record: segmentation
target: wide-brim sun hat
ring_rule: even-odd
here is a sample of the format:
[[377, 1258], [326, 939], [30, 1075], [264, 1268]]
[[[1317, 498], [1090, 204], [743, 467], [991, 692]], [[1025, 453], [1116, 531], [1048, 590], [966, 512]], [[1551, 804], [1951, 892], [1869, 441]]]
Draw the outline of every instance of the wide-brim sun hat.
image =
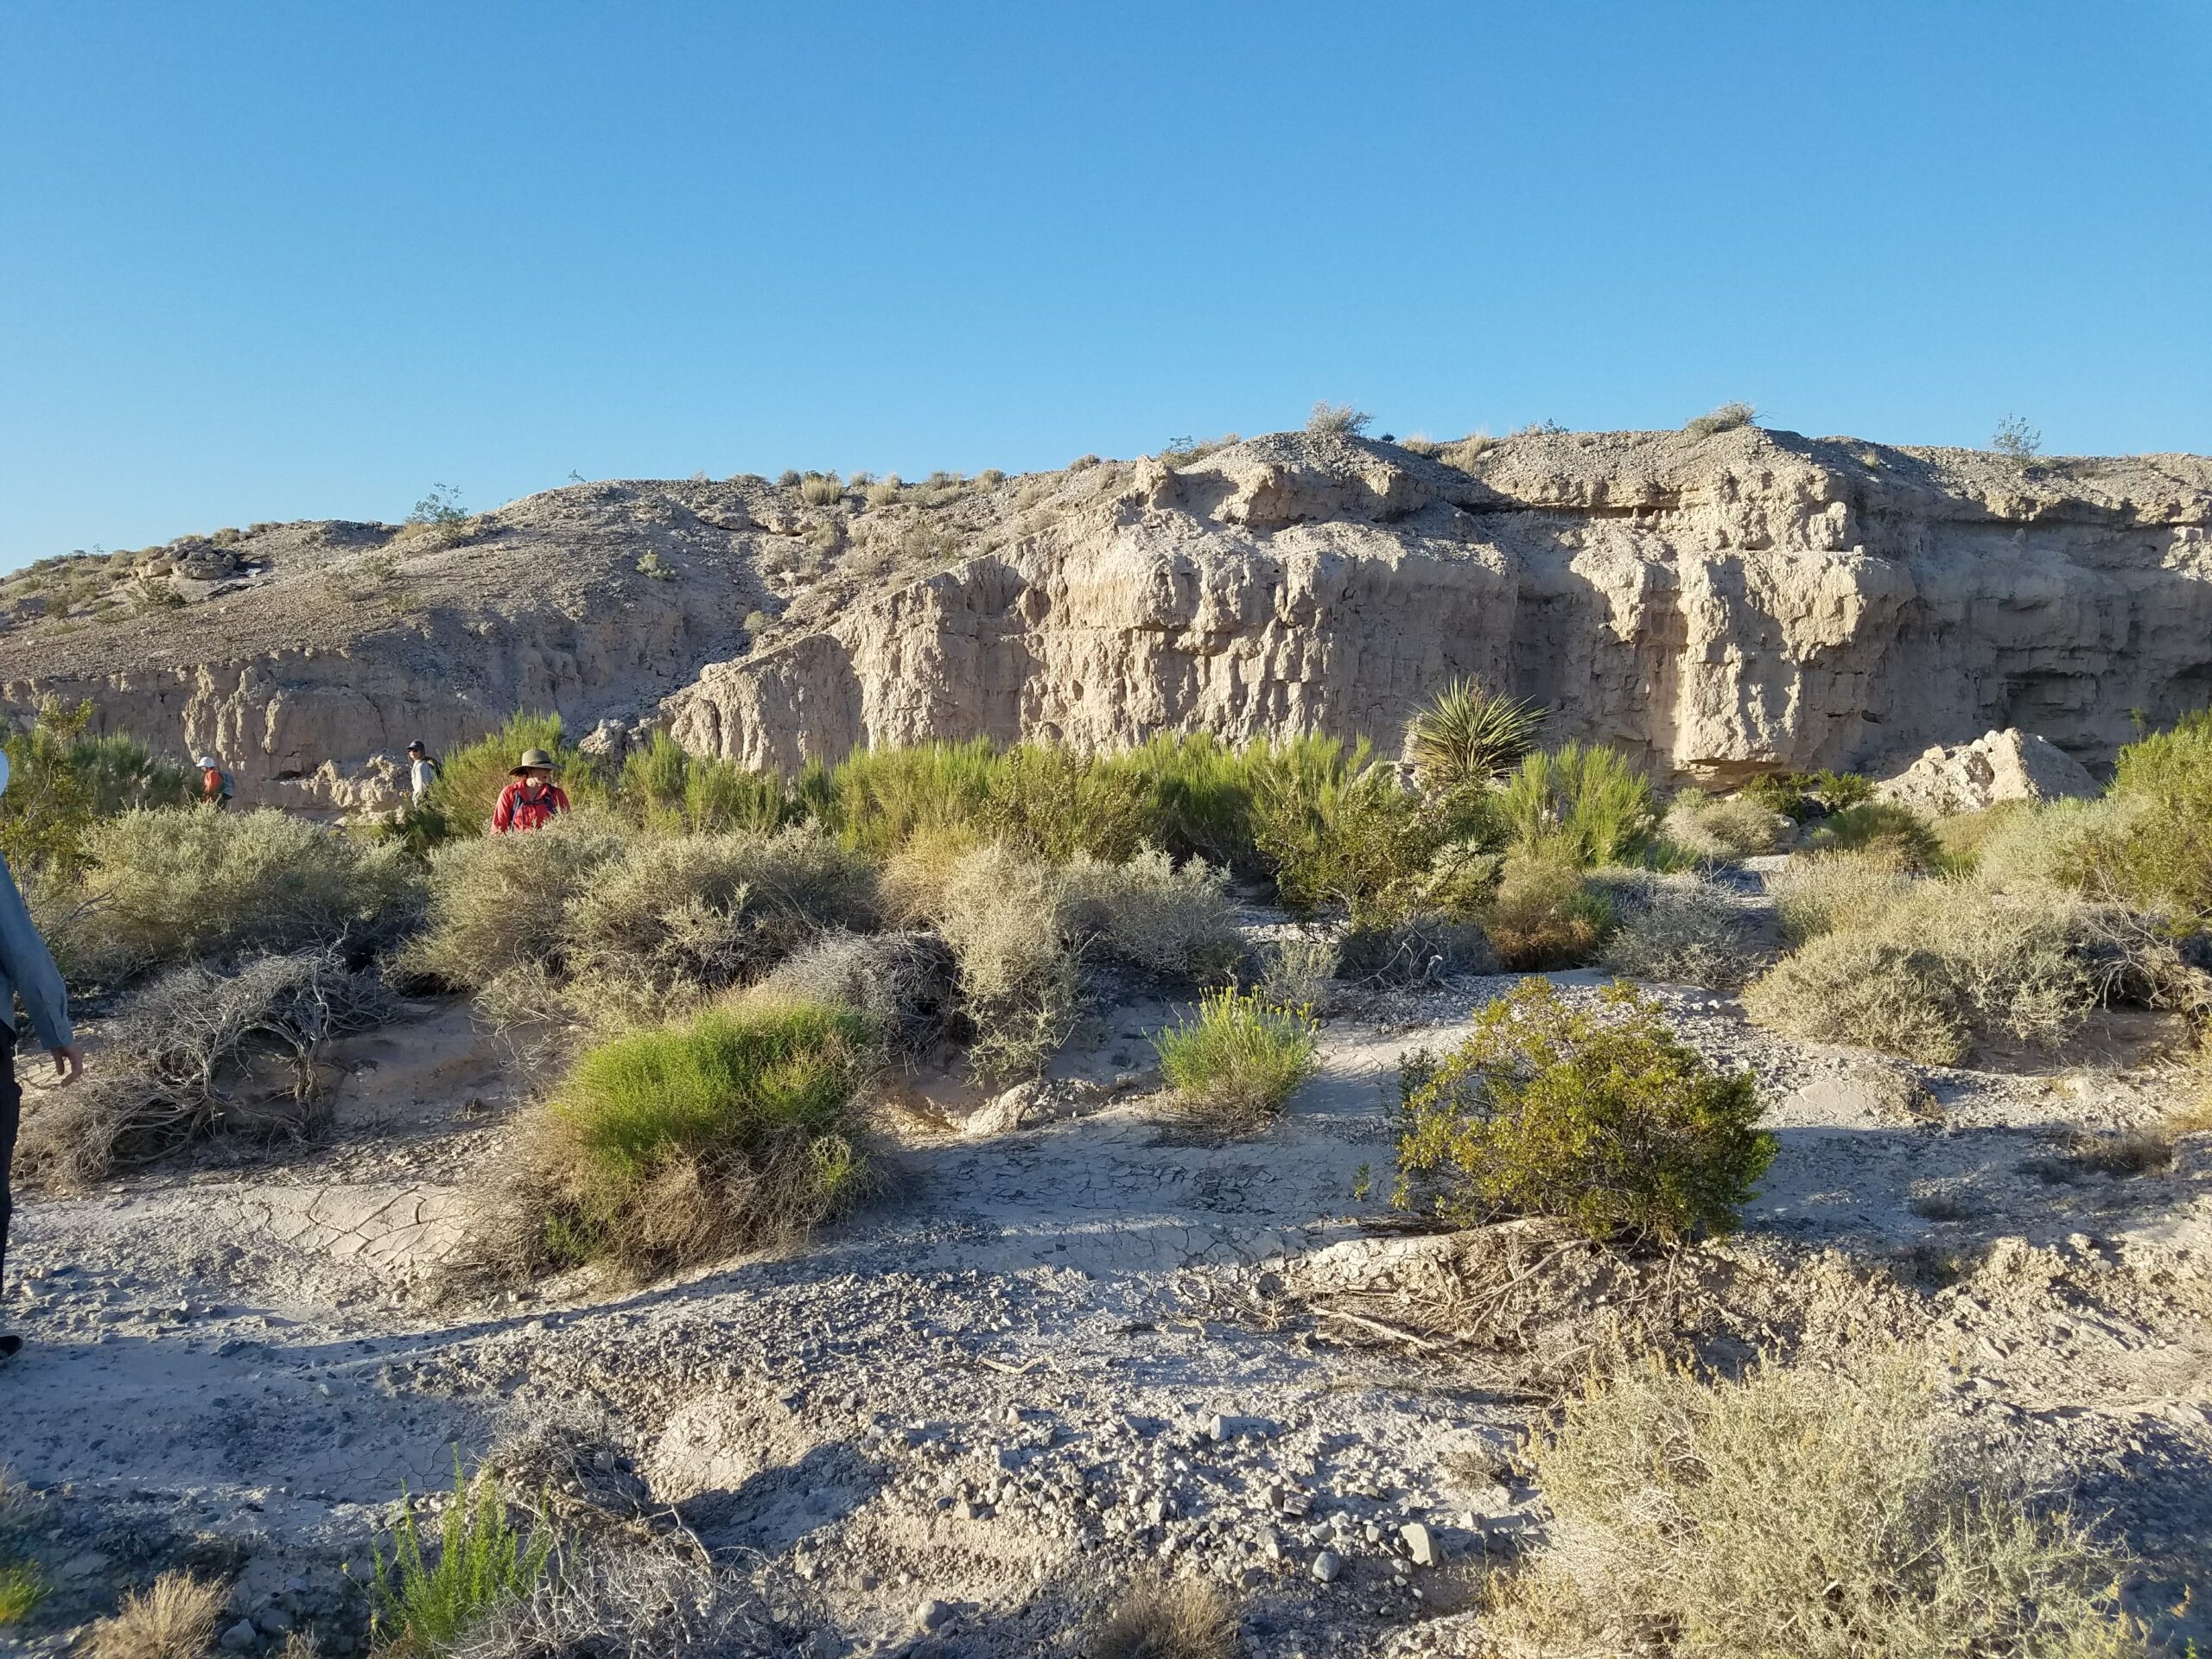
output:
[[199, 757], [196, 762], [197, 766], [202, 770], [215, 769], [219, 764], [216, 758], [210, 753]]
[[552, 756], [542, 748], [531, 748], [524, 752], [515, 766], [511, 768], [510, 776], [519, 776], [531, 770], [556, 770], [556, 763]]

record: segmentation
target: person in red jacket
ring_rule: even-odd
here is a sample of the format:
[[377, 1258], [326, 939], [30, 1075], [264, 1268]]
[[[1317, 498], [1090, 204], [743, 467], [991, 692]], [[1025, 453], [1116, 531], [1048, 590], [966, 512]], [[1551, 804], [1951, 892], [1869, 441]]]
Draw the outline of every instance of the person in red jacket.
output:
[[537, 830], [556, 816], [570, 810], [566, 794], [552, 781], [554, 765], [553, 758], [542, 749], [533, 748], [525, 752], [510, 774], [515, 780], [504, 788], [498, 802], [492, 822], [493, 833]]

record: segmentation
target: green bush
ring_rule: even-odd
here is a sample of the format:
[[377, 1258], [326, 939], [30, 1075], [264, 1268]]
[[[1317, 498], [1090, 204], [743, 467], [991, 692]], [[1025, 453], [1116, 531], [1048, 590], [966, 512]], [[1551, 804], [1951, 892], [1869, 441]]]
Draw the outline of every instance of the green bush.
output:
[[0, 743], [10, 767], [12, 784], [0, 798], [0, 855], [22, 878], [36, 874], [65, 883], [82, 874], [85, 837], [95, 822], [127, 811], [187, 804], [193, 797], [194, 776], [181, 765], [154, 760], [142, 744], [126, 735], [86, 736], [84, 731], [94, 710], [89, 700], [70, 708], [49, 697], [29, 728], [10, 733]]
[[1745, 1009], [1758, 1024], [1805, 1040], [1862, 1045], [1931, 1065], [1957, 1064], [1978, 1045], [2001, 1038], [2045, 1049], [2059, 1045], [2077, 1028], [2096, 1000], [2097, 986], [2082, 964], [2080, 907], [2053, 889], [2010, 893], [1977, 881], [1923, 881], [1883, 906], [1819, 933], [1744, 989]]
[[2176, 728], [2129, 744], [2119, 753], [2111, 798], [2133, 816], [2099, 862], [2110, 893], [2140, 908], [2177, 911], [2196, 918], [2212, 919], [2212, 710], [2184, 719]]
[[1656, 822], [1656, 804], [1649, 784], [1617, 751], [1570, 741], [1554, 752], [1530, 753], [1511, 774], [1496, 799], [1499, 815], [1517, 849], [1566, 857], [1583, 867], [1632, 862], [1651, 838]]
[[1651, 1366], [1569, 1399], [1557, 1424], [1532, 1434], [1523, 1454], [1550, 1512], [1550, 1548], [1495, 1588], [1484, 1629], [1511, 1652], [1624, 1652], [1624, 1630], [1665, 1630], [1664, 1652], [1688, 1659], [1937, 1659], [2004, 1655], [2014, 1659], [2148, 1659], [2117, 1601], [2126, 1566], [2069, 1516], [2038, 1508], [2017, 1468], [1975, 1450], [1918, 1366], [1897, 1355], [1844, 1370], [1765, 1363], [1739, 1382], [1702, 1382], [1688, 1372]]
[[511, 780], [511, 771], [524, 751], [537, 747], [554, 755], [558, 767], [556, 780], [575, 806], [598, 802], [606, 793], [599, 761], [564, 744], [563, 718], [557, 714], [530, 715], [518, 710], [499, 729], [442, 756], [428, 798], [439, 810], [454, 836], [487, 831], [500, 793]]
[[1398, 1201], [1406, 1205], [1425, 1193], [1436, 1214], [1463, 1225], [1529, 1214], [1561, 1217], [1596, 1239], [1669, 1239], [1732, 1231], [1777, 1145], [1756, 1127], [1760, 1110], [1751, 1074], [1718, 1075], [1670, 1033], [1659, 1004], [1618, 982], [1599, 992], [1593, 1008], [1571, 1005], [1547, 982], [1532, 979], [1479, 1010], [1469, 1039], [1414, 1084], [1404, 1098]]
[[555, 1554], [555, 1534], [542, 1519], [525, 1532], [511, 1519], [508, 1503], [493, 1473], [481, 1469], [473, 1480], [465, 1476], [456, 1451], [454, 1489], [447, 1501], [435, 1553], [426, 1548], [412, 1497], [404, 1497], [388, 1559], [380, 1547], [373, 1549], [371, 1637], [378, 1652], [430, 1656], [445, 1653], [488, 1614], [529, 1594], [547, 1574]]
[[1531, 751], [1545, 715], [1538, 704], [1484, 691], [1470, 681], [1458, 679], [1417, 711], [1409, 728], [1409, 748], [1425, 788], [1447, 791], [1488, 782], [1494, 775], [1519, 762]]
[[1364, 761], [1363, 750], [1356, 748], [1347, 759], [1363, 761], [1355, 771], [1316, 766], [1317, 756], [1302, 757], [1294, 764], [1265, 766], [1256, 776], [1255, 836], [1258, 851], [1274, 868], [1279, 894], [1287, 909], [1300, 918], [1340, 908], [1357, 928], [1388, 927], [1424, 910], [1465, 917], [1487, 900], [1497, 879], [1499, 833], [1490, 791], [1474, 786], [1447, 794], [1425, 795], [1402, 787], [1390, 766]]
[[1781, 812], [1801, 823], [1808, 823], [1872, 798], [1872, 781], [1859, 774], [1823, 770], [1816, 772], [1789, 772], [1763, 774], [1745, 785], [1739, 795], [1770, 810]]
[[397, 937], [420, 912], [420, 871], [397, 847], [366, 847], [338, 831], [271, 810], [226, 813], [205, 807], [130, 811], [92, 826], [84, 837], [84, 880], [73, 889], [40, 889], [41, 918], [64, 972], [79, 982], [117, 983], [162, 965], [248, 950], [281, 951], [340, 941], [365, 954]]
[[1196, 1014], [1158, 1033], [1152, 1040], [1179, 1114], [1217, 1130], [1233, 1132], [1262, 1125], [1279, 1115], [1290, 1095], [1315, 1072], [1317, 1027], [1309, 1009], [1268, 1005], [1256, 994], [1223, 987], [1202, 996]]
[[1866, 801], [1830, 815], [1812, 830], [1807, 843], [1814, 851], [1867, 853], [1885, 859], [1902, 870], [1922, 872], [1934, 870], [1942, 861], [1942, 846], [1927, 821], [1907, 807], [1891, 802]]
[[514, 1249], [525, 1270], [601, 1262], [637, 1277], [659, 1273], [734, 1250], [780, 1243], [824, 1221], [858, 1194], [865, 1166], [859, 1147], [859, 1091], [874, 1066], [874, 1036], [859, 1016], [798, 1005], [783, 1008], [706, 1012], [684, 1027], [636, 1031], [582, 1054], [548, 1109], [515, 1213], [524, 1224]]
[[1516, 854], [1507, 857], [1495, 895], [1481, 912], [1481, 925], [1503, 966], [1518, 971], [1546, 971], [1582, 966], [1593, 960], [1613, 921], [1612, 905], [1604, 892], [1590, 884], [1577, 864], [1555, 855]]
[[752, 772], [725, 760], [690, 755], [664, 732], [656, 730], [645, 744], [627, 754], [611, 786], [612, 803], [621, 815], [641, 826], [664, 833], [718, 833], [740, 830], [770, 832], [796, 820], [801, 811], [790, 790], [776, 774]]

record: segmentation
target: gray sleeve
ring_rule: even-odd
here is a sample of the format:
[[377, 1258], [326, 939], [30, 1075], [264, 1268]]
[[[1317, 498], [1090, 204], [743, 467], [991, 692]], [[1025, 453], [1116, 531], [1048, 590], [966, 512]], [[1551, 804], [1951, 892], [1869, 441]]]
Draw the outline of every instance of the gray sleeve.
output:
[[[0, 865], [0, 967], [12, 983], [40, 1041], [48, 1049], [69, 1046], [73, 1040], [66, 988], [50, 952], [36, 931], [10, 873]], [[12, 1024], [12, 1010], [7, 1010], [9, 1020]]]

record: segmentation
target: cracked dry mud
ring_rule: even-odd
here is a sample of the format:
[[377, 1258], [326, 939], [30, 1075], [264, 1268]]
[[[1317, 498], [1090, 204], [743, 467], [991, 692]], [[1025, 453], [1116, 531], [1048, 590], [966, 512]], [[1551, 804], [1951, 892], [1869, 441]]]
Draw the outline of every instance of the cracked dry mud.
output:
[[[1055, 1071], [1065, 1109], [1029, 1128], [974, 1136], [895, 1114], [881, 1198], [787, 1258], [745, 1261], [626, 1293], [557, 1284], [483, 1306], [432, 1294], [480, 1172], [496, 1167], [529, 1084], [453, 1005], [343, 1045], [334, 1128], [321, 1145], [253, 1155], [224, 1146], [79, 1197], [31, 1196], [18, 1210], [8, 1321], [30, 1344], [4, 1377], [7, 1464], [32, 1488], [37, 1548], [57, 1592], [17, 1645], [51, 1649], [128, 1586], [181, 1560], [238, 1576], [232, 1616], [315, 1626], [330, 1654], [358, 1650], [367, 1549], [399, 1492], [434, 1487], [518, 1421], [584, 1416], [607, 1424], [658, 1504], [672, 1506], [704, 1547], [785, 1586], [773, 1652], [1067, 1652], [1087, 1593], [1138, 1562], [1192, 1567], [1236, 1586], [1249, 1653], [1274, 1656], [1471, 1652], [1465, 1605], [1484, 1566], [1541, 1537], [1541, 1494], [1515, 1477], [1510, 1450], [1545, 1397], [1538, 1327], [1586, 1339], [1619, 1287], [1521, 1274], [1511, 1314], [1464, 1345], [1421, 1311], [1510, 1231], [1451, 1237], [1388, 1229], [1395, 1065], [1408, 1047], [1447, 1046], [1501, 980], [1461, 980], [1432, 990], [1354, 997], [1325, 1026], [1323, 1071], [1269, 1133], [1217, 1145], [1175, 1131], [1128, 1074], [1168, 1005], [1143, 998], [1109, 1006]], [[1814, 1354], [1847, 1340], [1915, 1343], [1945, 1364], [1961, 1409], [2128, 1541], [2146, 1563], [2130, 1602], [2185, 1635], [2203, 1616], [2167, 1611], [2212, 1556], [2212, 1154], [2194, 1136], [2164, 1172], [2115, 1178], [2068, 1162], [2063, 1137], [2152, 1119], [2190, 1085], [2152, 1057], [2148, 1023], [2114, 1021], [2063, 1060], [2009, 1071], [1934, 1070], [1777, 1040], [1747, 1026], [1731, 996], [1662, 988], [1684, 1039], [1718, 1062], [1755, 1071], [1782, 1148], [1741, 1238], [1708, 1254], [1700, 1279], [1731, 1311], [1711, 1340]], [[956, 1118], [973, 1098], [928, 1076], [904, 1083]], [[1400, 1541], [1408, 1522], [1430, 1528], [1442, 1563], [1415, 1566]], [[1344, 1564], [1332, 1583], [1313, 1574], [1325, 1548]], [[1555, 976], [1581, 997], [1597, 976]]]

